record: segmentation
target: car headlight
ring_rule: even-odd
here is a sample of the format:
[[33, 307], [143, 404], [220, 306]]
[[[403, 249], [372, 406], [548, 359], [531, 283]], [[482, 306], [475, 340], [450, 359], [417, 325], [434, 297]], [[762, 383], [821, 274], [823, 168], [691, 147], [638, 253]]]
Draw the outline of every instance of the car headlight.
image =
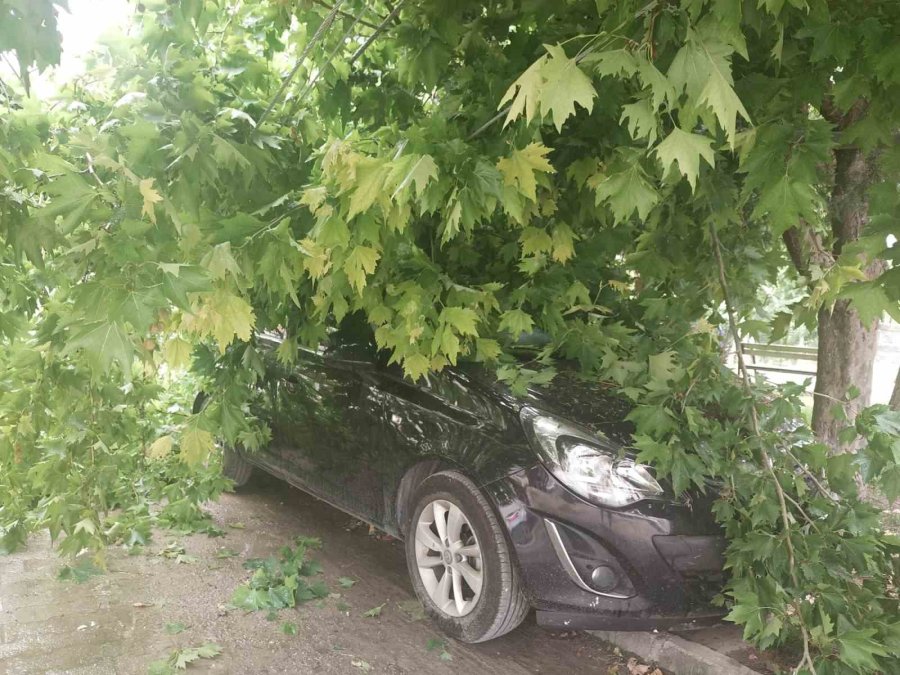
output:
[[560, 482], [580, 496], [599, 505], [613, 507], [623, 507], [645, 499], [659, 498], [663, 496], [664, 490], [645, 466], [635, 463], [632, 459], [619, 457], [617, 450], [587, 430], [559, 418], [525, 407], [521, 413], [522, 422], [530, 441], [539, 454], [542, 462]]

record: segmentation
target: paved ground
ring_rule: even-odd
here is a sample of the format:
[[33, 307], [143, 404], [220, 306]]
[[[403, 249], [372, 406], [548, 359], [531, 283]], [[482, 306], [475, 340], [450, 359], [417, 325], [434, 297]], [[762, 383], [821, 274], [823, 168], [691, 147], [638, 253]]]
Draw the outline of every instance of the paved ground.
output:
[[[553, 634], [535, 626], [531, 618], [516, 632], [483, 645], [468, 645], [447, 641], [451, 662], [439, 659], [440, 649], [427, 650], [428, 640], [443, 637], [425, 620], [417, 618], [400, 543], [376, 538], [344, 514], [273, 479], [254, 479], [246, 493], [225, 496], [209, 508], [216, 524], [227, 532], [220, 539], [199, 535], [177, 538], [158, 532], [154, 544], [137, 556], [119, 550], [109, 553], [109, 573], [78, 584], [55, 579], [62, 563], [44, 538], [35, 540], [27, 551], [0, 558], [0, 674], [65, 673], [88, 675], [147, 673], [148, 664], [177, 648], [192, 647], [212, 640], [224, 648], [221, 656], [191, 666], [187, 672], [260, 673], [475, 673], [481, 675], [543, 673], [629, 673], [622, 658], [594, 638], [583, 634]], [[328, 587], [342, 595], [282, 612], [276, 621], [267, 621], [265, 612], [248, 613], [222, 609], [236, 587], [248, 577], [241, 563], [248, 558], [269, 556], [300, 534], [321, 537], [325, 547], [313, 556], [321, 562]], [[157, 553], [176, 538], [197, 561], [182, 565]], [[189, 627], [178, 635], [168, 635], [163, 627], [170, 622], [180, 622]], [[335, 580], [342, 575], [360, 580], [351, 589], [341, 589]], [[298, 635], [284, 635], [280, 627], [285, 620], [298, 624]], [[387, 602], [379, 618], [364, 618], [362, 612]], [[215, 555], [223, 546], [238, 552], [237, 558], [219, 559]], [[243, 522], [245, 529], [228, 527]], [[345, 602], [350, 611], [337, 609]]]

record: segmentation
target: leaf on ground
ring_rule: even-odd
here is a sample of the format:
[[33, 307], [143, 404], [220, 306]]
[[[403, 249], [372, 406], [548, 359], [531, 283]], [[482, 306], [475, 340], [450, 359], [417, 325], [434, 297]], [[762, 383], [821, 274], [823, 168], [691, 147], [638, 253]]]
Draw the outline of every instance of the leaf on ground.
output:
[[281, 627], [281, 631], [286, 635], [297, 635], [298, 631], [298, 627], [296, 623], [290, 622], [284, 622]]
[[228, 527], [234, 529], [238, 529], [242, 530], [246, 527], [244, 523], [242, 522], [232, 522], [227, 524]]
[[216, 551], [215, 557], [219, 559], [225, 559], [235, 557], [239, 555], [236, 551], [228, 548], [223, 548]]
[[338, 584], [343, 588], [350, 588], [357, 583], [357, 580], [347, 577], [340, 577], [338, 580]]
[[165, 632], [171, 635], [175, 635], [181, 633], [186, 630], [187, 626], [183, 623], [179, 622], [171, 622], [165, 624]]
[[359, 658], [355, 658], [351, 660], [351, 665], [356, 668], [357, 668], [366, 673], [370, 672], [373, 668], [371, 664], [364, 660]]
[[61, 581], [73, 581], [77, 583], [83, 583], [91, 577], [104, 574], [104, 570], [97, 566], [90, 559], [83, 559], [72, 565], [66, 565], [61, 568], [56, 578]]
[[396, 603], [400, 612], [412, 621], [420, 621], [425, 619], [426, 617], [423, 606], [419, 600], [414, 598], [412, 599]]
[[383, 610], [387, 603], [383, 603], [364, 612], [363, 612], [362, 616], [366, 618], [375, 618], [381, 615]]

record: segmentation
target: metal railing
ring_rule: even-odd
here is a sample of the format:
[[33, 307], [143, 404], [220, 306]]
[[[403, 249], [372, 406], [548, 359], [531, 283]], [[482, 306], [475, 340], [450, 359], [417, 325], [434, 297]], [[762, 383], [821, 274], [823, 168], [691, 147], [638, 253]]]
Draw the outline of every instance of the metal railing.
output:
[[[774, 372], [808, 376], [816, 376], [815, 365], [817, 361], [817, 348], [775, 344], [741, 343], [742, 350], [749, 361], [745, 366], [749, 369], [766, 372]], [[786, 367], [778, 365], [769, 365], [769, 361], [805, 361], [813, 363], [812, 370]]]

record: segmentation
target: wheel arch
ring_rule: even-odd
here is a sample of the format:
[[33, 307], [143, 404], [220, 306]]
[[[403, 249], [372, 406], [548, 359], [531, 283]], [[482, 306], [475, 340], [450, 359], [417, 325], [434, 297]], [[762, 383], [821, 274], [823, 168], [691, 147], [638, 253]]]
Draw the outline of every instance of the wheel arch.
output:
[[407, 535], [407, 524], [412, 506], [412, 498], [418, 486], [428, 477], [443, 470], [453, 470], [466, 474], [459, 465], [443, 457], [434, 456], [420, 459], [406, 469], [398, 485], [393, 502], [393, 514], [397, 529], [403, 538]]

